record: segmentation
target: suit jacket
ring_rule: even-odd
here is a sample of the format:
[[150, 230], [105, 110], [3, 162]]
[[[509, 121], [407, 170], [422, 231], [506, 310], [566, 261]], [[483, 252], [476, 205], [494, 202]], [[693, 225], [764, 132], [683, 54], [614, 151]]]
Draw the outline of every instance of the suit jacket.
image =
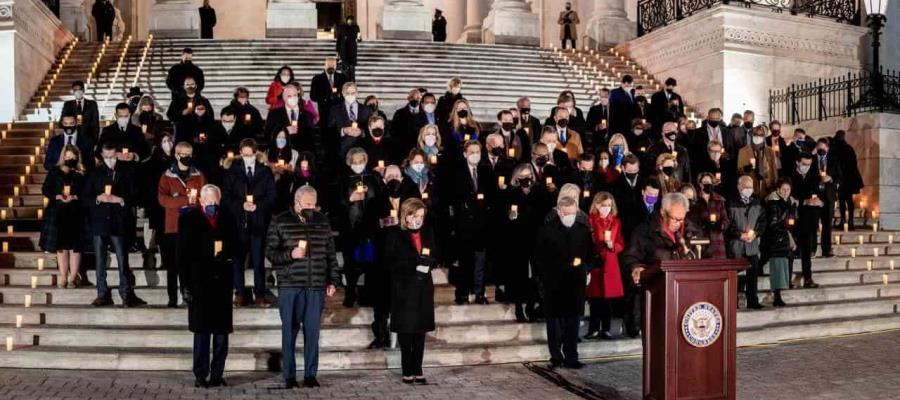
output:
[[336, 130], [339, 138], [340, 136], [340, 130], [351, 125], [352, 122], [357, 122], [359, 128], [363, 130], [364, 134], [368, 132], [368, 120], [371, 116], [371, 112], [369, 108], [358, 102], [356, 102], [356, 120], [351, 120], [344, 102], [332, 106], [329, 113], [328, 127], [333, 130]]
[[194, 107], [201, 104], [205, 106], [206, 110], [203, 119], [211, 123], [214, 119], [214, 112], [209, 101], [198, 92], [195, 96], [191, 97], [181, 94], [176, 94], [173, 98], [166, 113], [167, 117], [172, 124], [176, 124], [180, 120], [186, 116], [182, 114], [187, 107], [188, 102], [193, 102]]
[[117, 123], [113, 123], [103, 129], [97, 144], [97, 148], [94, 153], [98, 156], [104, 144], [110, 142], [114, 143], [117, 149], [121, 150], [124, 148], [128, 148], [130, 152], [136, 153], [139, 157], [138, 162], [148, 159], [151, 152], [149, 146], [144, 138], [140, 128], [129, 123], [123, 132]]
[[[420, 116], [425, 113], [419, 105], [418, 112], [414, 113], [411, 110], [409, 105], [405, 104], [402, 108], [396, 110], [393, 115], [391, 122], [390, 132], [395, 145], [397, 154], [405, 158], [413, 148], [417, 147], [418, 133], [419, 131], [417, 127], [420, 121]], [[425, 123], [428, 123], [426, 118]]]
[[[661, 128], [662, 123], [669, 121], [676, 121], [682, 116], [684, 116], [684, 105], [681, 96], [673, 91], [669, 97], [666, 97], [667, 93], [664, 89], [652, 94], [648, 112], [648, 117], [655, 128]], [[674, 110], [670, 109], [669, 103], [674, 100], [678, 101], [678, 105]]]
[[[298, 127], [296, 135], [287, 135], [290, 147], [299, 151], [313, 151], [314, 143], [314, 124], [312, 115], [298, 104], [297, 119]], [[274, 144], [276, 135], [283, 131], [287, 133], [287, 129], [291, 124], [290, 116], [287, 109], [283, 107], [279, 107], [271, 110], [267, 116], [265, 128], [265, 137], [268, 142]]]
[[[468, 164], [464, 162], [457, 165], [454, 175], [453, 205], [457, 221], [460, 240], [475, 248], [483, 248], [486, 238], [488, 205], [497, 194], [497, 180], [490, 164], [483, 160], [477, 166], [477, 187], [473, 181]], [[482, 199], [477, 198], [480, 193]]]
[[329, 83], [327, 75], [324, 71], [312, 77], [309, 96], [311, 100], [317, 103], [320, 119], [320, 126], [327, 126], [329, 119], [329, 111], [332, 106], [341, 102], [342, 95], [341, 91], [343, 84], [347, 82], [348, 78], [343, 74], [337, 71], [333, 76], [333, 85]]
[[[117, 161], [113, 169], [109, 169], [103, 162], [89, 174], [81, 193], [80, 199], [85, 208], [89, 210], [92, 234], [96, 236], [128, 236], [134, 233], [135, 225], [134, 216], [131, 211], [136, 199], [136, 182], [134, 173], [135, 162]], [[105, 193], [105, 185], [111, 186], [111, 193], [124, 199], [125, 205], [111, 203], [96, 203], [97, 196]]]
[[203, 70], [191, 62], [187, 63], [183, 62], [178, 62], [170, 68], [167, 75], [166, 84], [170, 91], [174, 94], [184, 95], [184, 87], [183, 89], [184, 79], [189, 76], [193, 77], [197, 86], [197, 93], [201, 92], [205, 86], [205, 80]]
[[[62, 132], [51, 138], [49, 142], [46, 150], [43, 164], [46, 171], [50, 171], [58, 162], [61, 157], [65, 142], [65, 136]], [[92, 140], [85, 134], [77, 133], [75, 145], [79, 148], [81, 154], [81, 161], [88, 171], [94, 167], [94, 160], [93, 151], [94, 145]]]
[[[224, 180], [223, 196], [222, 203], [226, 210], [234, 217], [238, 230], [265, 238], [272, 215], [272, 208], [276, 200], [276, 193], [273, 173], [269, 167], [259, 161], [265, 157], [262, 153], [258, 153], [253, 176], [248, 179], [246, 172], [246, 168], [242, 159], [237, 159], [229, 164]], [[243, 206], [247, 195], [253, 195], [256, 210], [252, 212], [244, 211]]]
[[610, 129], [613, 133], [625, 133], [631, 131], [631, 121], [635, 118], [636, 110], [636, 106], [634, 100], [634, 91], [632, 88], [630, 96], [623, 88], [619, 87], [611, 91], [609, 99], [610, 115], [609, 125]]
[[100, 130], [98, 106], [96, 101], [83, 98], [81, 111], [77, 109], [77, 100], [70, 100], [65, 102], [62, 109], [61, 115], [76, 115], [76, 122], [77, 120], [77, 115], [82, 115], [82, 128], [81, 132], [85, 133], [92, 140], [96, 140]]

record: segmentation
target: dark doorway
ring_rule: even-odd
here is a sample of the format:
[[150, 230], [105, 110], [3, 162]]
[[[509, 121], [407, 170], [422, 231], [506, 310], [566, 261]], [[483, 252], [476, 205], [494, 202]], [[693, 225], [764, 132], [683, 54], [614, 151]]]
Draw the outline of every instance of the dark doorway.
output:
[[321, 32], [332, 32], [333, 28], [340, 24], [342, 17], [342, 2], [316, 2], [317, 14], [317, 29]]

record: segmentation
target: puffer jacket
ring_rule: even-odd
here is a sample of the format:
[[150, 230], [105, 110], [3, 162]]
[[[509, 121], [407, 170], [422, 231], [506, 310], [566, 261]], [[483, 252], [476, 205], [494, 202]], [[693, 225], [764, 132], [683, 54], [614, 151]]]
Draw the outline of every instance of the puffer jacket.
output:
[[[303, 218], [291, 209], [275, 216], [268, 230], [266, 253], [268, 259], [275, 269], [279, 287], [304, 288], [323, 288], [328, 285], [340, 286], [341, 281], [341, 272], [336, 259], [335, 246], [328, 218], [324, 214], [313, 211], [307, 218]], [[307, 256], [302, 259], [293, 259], [290, 252], [298, 246], [298, 240], [305, 240], [307, 244]]]

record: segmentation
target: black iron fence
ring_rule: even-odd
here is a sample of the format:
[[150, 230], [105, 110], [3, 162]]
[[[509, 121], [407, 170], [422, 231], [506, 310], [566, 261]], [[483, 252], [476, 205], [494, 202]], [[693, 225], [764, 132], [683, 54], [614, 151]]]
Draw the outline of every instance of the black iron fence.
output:
[[844, 76], [807, 83], [770, 91], [769, 100], [769, 112], [771, 120], [778, 120], [785, 124], [792, 125], [806, 121], [820, 121], [835, 117], [847, 117], [866, 112], [877, 112], [900, 113], [900, 71], [885, 70], [879, 76], [870, 72], [850, 73]]
[[723, 4], [727, 4], [752, 8], [768, 9], [778, 13], [787, 12], [793, 15], [805, 15], [811, 17], [821, 17], [833, 19], [837, 21], [858, 25], [860, 21], [860, 7], [859, 0], [639, 0], [638, 7], [638, 36], [643, 35], [657, 29], [668, 25], [707, 9]]

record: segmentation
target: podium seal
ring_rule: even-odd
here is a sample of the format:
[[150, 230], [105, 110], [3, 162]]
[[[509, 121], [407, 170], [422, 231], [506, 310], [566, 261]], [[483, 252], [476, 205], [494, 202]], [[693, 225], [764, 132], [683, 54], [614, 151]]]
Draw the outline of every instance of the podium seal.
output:
[[695, 347], [707, 347], [716, 342], [722, 331], [722, 317], [719, 311], [713, 304], [706, 302], [698, 302], [689, 307], [685, 312], [682, 321], [682, 330], [683, 336], [688, 343]]

